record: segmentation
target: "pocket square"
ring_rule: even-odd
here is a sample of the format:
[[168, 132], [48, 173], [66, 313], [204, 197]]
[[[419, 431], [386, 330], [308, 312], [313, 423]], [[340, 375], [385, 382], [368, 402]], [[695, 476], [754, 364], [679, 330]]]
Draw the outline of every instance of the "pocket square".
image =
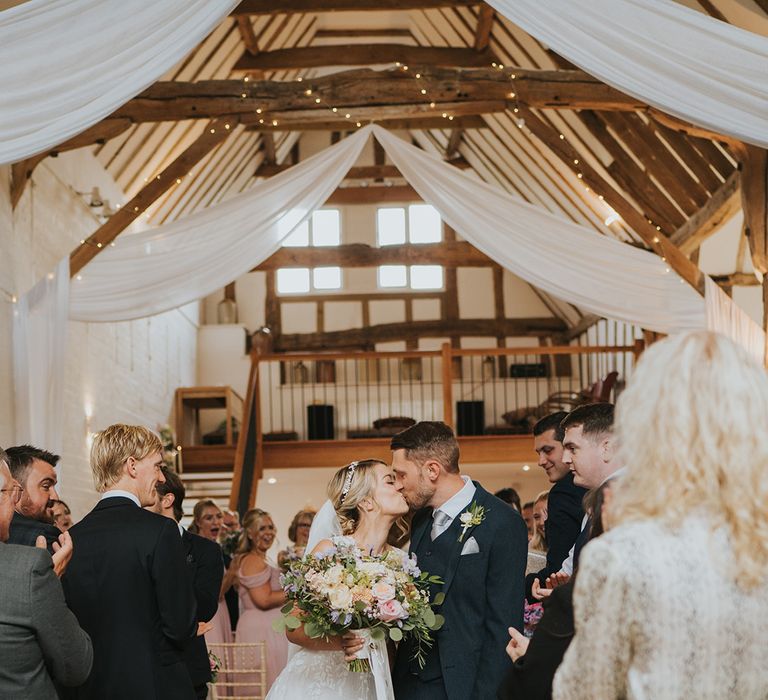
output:
[[474, 537], [470, 537], [465, 543], [463, 547], [461, 552], [461, 556], [472, 554], [479, 553], [480, 551], [478, 544]]

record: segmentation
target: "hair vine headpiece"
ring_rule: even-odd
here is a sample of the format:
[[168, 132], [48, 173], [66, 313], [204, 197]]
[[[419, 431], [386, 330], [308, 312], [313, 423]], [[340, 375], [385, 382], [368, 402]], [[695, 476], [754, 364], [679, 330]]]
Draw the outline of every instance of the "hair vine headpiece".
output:
[[347, 467], [347, 475], [345, 479], [341, 494], [341, 498], [340, 505], [343, 503], [350, 490], [355, 471], [359, 463], [358, 460], [350, 463]]

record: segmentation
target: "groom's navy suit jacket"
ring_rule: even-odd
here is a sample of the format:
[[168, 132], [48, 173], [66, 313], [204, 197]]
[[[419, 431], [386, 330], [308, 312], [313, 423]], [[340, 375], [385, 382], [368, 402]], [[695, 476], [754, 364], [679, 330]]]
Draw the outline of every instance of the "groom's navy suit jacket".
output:
[[[418, 511], [413, 520], [411, 549], [423, 569], [441, 576], [443, 584], [432, 587], [432, 596], [441, 591], [445, 593], [444, 603], [437, 611], [445, 617], [445, 624], [435, 635], [435, 644], [426, 655], [426, 664], [422, 670], [412, 658], [414, 647], [406, 642], [399, 646], [393, 673], [396, 700], [489, 700], [496, 697], [497, 690], [511, 662], [504, 651], [509, 639], [508, 626], [523, 630], [524, 578], [527, 556], [527, 531], [521, 516], [505, 503], [490, 494], [475, 482], [476, 490], [473, 501], [485, 509], [483, 523], [469, 528], [459, 543], [462, 530], [458, 516], [436, 540], [431, 541], [432, 509]], [[479, 551], [462, 555], [462, 551], [472, 537]]]

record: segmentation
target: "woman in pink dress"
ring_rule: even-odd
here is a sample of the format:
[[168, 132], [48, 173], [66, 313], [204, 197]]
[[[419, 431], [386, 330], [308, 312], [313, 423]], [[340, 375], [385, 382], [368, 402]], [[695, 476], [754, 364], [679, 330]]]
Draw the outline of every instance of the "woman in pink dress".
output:
[[[259, 509], [252, 509], [246, 513], [243, 519], [243, 535], [235, 561], [237, 568], [240, 615], [236, 631], [236, 639], [238, 643], [266, 642], [266, 687], [262, 690], [266, 693], [287, 662], [287, 639], [284, 633], [277, 633], [272, 628], [273, 621], [280, 617], [280, 608], [284, 605], [286, 598], [279, 581], [280, 571], [268, 562], [266, 556], [275, 539], [275, 527], [269, 514]], [[249, 695], [257, 694], [261, 689], [255, 686], [240, 689], [240, 694]]]

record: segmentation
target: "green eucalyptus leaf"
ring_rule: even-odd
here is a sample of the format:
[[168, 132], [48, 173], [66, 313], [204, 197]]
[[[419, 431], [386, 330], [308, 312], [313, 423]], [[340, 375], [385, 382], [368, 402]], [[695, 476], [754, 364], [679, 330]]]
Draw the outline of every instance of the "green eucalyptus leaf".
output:
[[392, 641], [398, 642], [403, 639], [403, 633], [401, 629], [397, 627], [392, 627], [389, 631], [389, 636]]
[[430, 625], [430, 629], [434, 631], [438, 630], [445, 624], [445, 620], [444, 616], [438, 614], [433, 617], [435, 617], [435, 621], [433, 625]]
[[284, 623], [286, 628], [292, 630], [296, 629], [300, 627], [302, 623], [298, 618], [292, 616], [284, 617]]
[[445, 599], [445, 593], [441, 591], [436, 594], [434, 600], [432, 601], [432, 605], [437, 606], [438, 606], [442, 605]]

